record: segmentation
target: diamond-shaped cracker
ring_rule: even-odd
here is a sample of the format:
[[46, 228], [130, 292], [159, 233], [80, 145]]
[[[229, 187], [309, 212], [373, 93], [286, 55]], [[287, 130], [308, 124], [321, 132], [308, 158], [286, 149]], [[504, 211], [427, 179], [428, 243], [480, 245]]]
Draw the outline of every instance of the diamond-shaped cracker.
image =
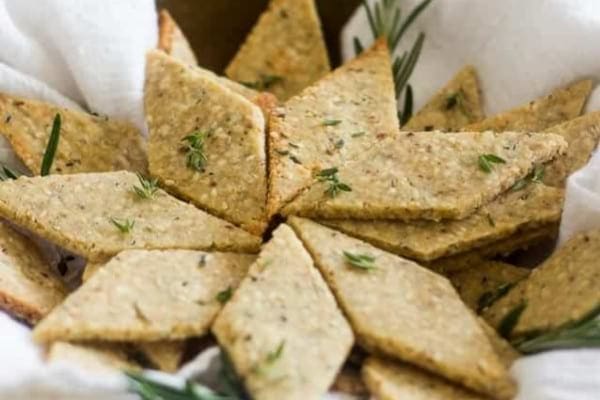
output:
[[376, 357], [369, 357], [365, 362], [362, 369], [362, 375], [371, 394], [381, 400], [485, 400], [489, 398], [474, 393], [434, 375], [410, 365], [391, 361]]
[[133, 371], [138, 371], [142, 369], [140, 365], [129, 359], [127, 353], [119, 344], [105, 343], [78, 343], [56, 342], [50, 345], [47, 356], [48, 363], [68, 363], [72, 367], [76, 365], [88, 371], [92, 371], [96, 373], [114, 373], [114, 370]]
[[[152, 51], [147, 56], [147, 78], [145, 90], [145, 111], [150, 133], [148, 150], [150, 173], [161, 180], [169, 189], [197, 205], [254, 233], [260, 234], [266, 226], [265, 204], [267, 187], [266, 178], [265, 120], [259, 108], [241, 96], [221, 85], [218, 81], [187, 66], [159, 51]], [[199, 138], [200, 144], [192, 143], [190, 136]], [[199, 158], [195, 162], [191, 156]]]
[[422, 261], [429, 261], [478, 248], [509, 237], [517, 232], [536, 228], [560, 220], [564, 193], [561, 189], [552, 188], [542, 185], [532, 184], [521, 190], [508, 192], [480, 208], [473, 214], [463, 220], [427, 221], [416, 221], [406, 222], [386, 220], [373, 221], [351, 220], [321, 220], [320, 223], [330, 226], [347, 234], [361, 239], [401, 256]]
[[159, 35], [158, 48], [164, 51], [168, 54], [190, 65], [198, 65], [198, 61], [190, 44], [183, 32], [171, 15], [166, 9], [161, 9], [159, 15]]
[[567, 141], [568, 145], [566, 154], [546, 166], [543, 179], [544, 183], [552, 186], [563, 187], [568, 176], [585, 165], [597, 147], [600, 137], [600, 112], [590, 113], [556, 126], [547, 129], [547, 132], [551, 132], [560, 135]]
[[269, 122], [270, 128], [269, 160], [270, 164], [268, 211], [269, 215], [275, 214], [301, 191], [312, 184], [314, 172], [341, 164], [369, 148], [380, 135], [397, 132], [399, 126], [390, 56], [385, 40], [379, 40], [373, 47], [305, 90], [274, 111]]
[[475, 68], [471, 66], [466, 66], [459, 71], [446, 85], [429, 100], [427, 104], [401, 128], [405, 131], [430, 131], [437, 130], [447, 132], [453, 132], [458, 131], [466, 125], [474, 123], [482, 119], [483, 115], [479, 85]]
[[61, 122], [60, 138], [51, 173], [66, 174], [85, 172], [98, 172], [118, 170], [145, 171], [147, 166], [145, 147], [139, 130], [129, 123], [64, 108], [47, 103], [15, 97], [0, 93], [0, 133], [7, 138], [17, 155], [29, 170], [36, 174], [40, 173], [41, 165], [56, 114], [60, 114]]
[[0, 226], [0, 308], [6, 311], [12, 315], [33, 325], [48, 313], [66, 297], [67, 291], [59, 277], [55, 275], [48, 264], [38, 251], [34, 243], [3, 222]]
[[97, 340], [126, 342], [176, 340], [205, 334], [222, 306], [219, 296], [221, 292], [234, 290], [245, 274], [254, 257], [250, 255], [227, 253], [211, 253], [183, 250], [160, 251], [128, 250], [119, 254], [112, 259], [38, 324], [34, 331], [34, 339], [39, 342]]
[[525, 301], [526, 306], [513, 331], [514, 336], [539, 331], [549, 330], [571, 322], [577, 321], [599, 306], [600, 302], [600, 265], [598, 261], [600, 254], [600, 231], [594, 230], [576, 235], [561, 247], [547, 260], [540, 266], [534, 269], [528, 279], [520, 282], [505, 296], [500, 299], [483, 313], [484, 318], [493, 326], [498, 327], [504, 316]]
[[[338, 181], [350, 187], [352, 191], [341, 191], [333, 196], [331, 192], [332, 182], [315, 175], [313, 185], [283, 209], [283, 214], [330, 219], [350, 218], [355, 219], [397, 219], [404, 220], [425, 219], [432, 220], [465, 218], [511, 187], [537, 165], [551, 160], [566, 151], [566, 142], [559, 135], [518, 133], [509, 132], [495, 133], [489, 131], [480, 133], [445, 133], [441, 132], [401, 133], [384, 137], [374, 143], [354, 160], [337, 165], [328, 165], [339, 169]], [[499, 157], [502, 162], [491, 164], [486, 172], [482, 167], [480, 158], [489, 156]]]
[[226, 74], [230, 79], [270, 91], [284, 101], [330, 72], [329, 60], [314, 0], [271, 0], [268, 8], [261, 16], [234, 58], [226, 69]]
[[[210, 215], [159, 190], [151, 198], [145, 199], [135, 193], [134, 188], [142, 186], [134, 173], [122, 172], [64, 175], [54, 175], [30, 178], [26, 177], [0, 183], [0, 215], [40, 236], [92, 261], [103, 261], [125, 249], [167, 249], [172, 248], [230, 250], [246, 252], [257, 252], [260, 245], [260, 239], [224, 221]], [[123, 233], [117, 224], [127, 231]], [[127, 230], [126, 224], [134, 225]]]
[[215, 321], [212, 330], [222, 348], [228, 355], [252, 398], [268, 400], [293, 399], [319, 399], [326, 393], [353, 345], [353, 334], [311, 258], [289, 226], [281, 224], [274, 233], [272, 238], [263, 248], [256, 263], [251, 267], [248, 275]]
[[463, 127], [463, 131], [481, 131], [490, 130], [498, 132], [510, 131], [525, 132], [539, 132], [558, 124], [568, 121], [581, 115], [583, 108], [592, 88], [592, 80], [583, 80], [566, 87], [557, 89], [548, 95], [541, 97], [526, 104], [488, 118], [480, 122]]
[[[416, 264], [308, 220], [294, 217], [289, 221], [313, 257], [317, 266], [331, 288], [352, 326], [359, 344], [369, 351], [414, 364], [481, 392], [505, 398], [509, 378], [472, 311], [467, 308], [447, 279]], [[350, 263], [351, 258], [370, 257], [372, 261], [363, 267]]]

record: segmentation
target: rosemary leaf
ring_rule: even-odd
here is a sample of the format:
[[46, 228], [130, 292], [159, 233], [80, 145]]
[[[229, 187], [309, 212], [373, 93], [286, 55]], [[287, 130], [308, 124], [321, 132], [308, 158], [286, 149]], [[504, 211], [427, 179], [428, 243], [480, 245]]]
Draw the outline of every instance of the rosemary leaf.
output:
[[504, 338], [508, 339], [518, 322], [524, 310], [526, 309], [527, 305], [526, 301], [522, 302], [511, 310], [511, 311], [507, 313], [501, 321], [498, 327], [498, 333]]
[[353, 40], [354, 51], [356, 56], [357, 56], [363, 52], [364, 51], [364, 47], [358, 37], [354, 37]]
[[186, 163], [189, 168], [203, 173], [207, 160], [204, 147], [205, 141], [208, 136], [207, 133], [200, 131], [196, 131], [191, 134], [183, 138], [182, 141], [186, 143], [183, 149], [186, 153]]
[[491, 173], [493, 169], [493, 164], [504, 164], [507, 162], [498, 156], [493, 154], [483, 154], [478, 157], [478, 163], [481, 170], [487, 173]]
[[420, 33], [414, 44], [404, 65], [398, 79], [395, 83], [397, 93], [402, 92], [408, 81], [413, 72], [417, 62], [420, 56], [423, 45], [425, 38], [425, 33]]
[[233, 294], [233, 290], [231, 286], [226, 289], [218, 293], [215, 299], [221, 303], [222, 304], [224, 304], [228, 302], [231, 298]]
[[353, 253], [346, 251], [343, 252], [345, 259], [348, 264], [354, 267], [368, 271], [376, 269], [375, 263], [375, 257], [367, 254], [363, 254]]
[[7, 166], [2, 166], [2, 167], [0, 171], [0, 181], [11, 180], [17, 179], [18, 178], [18, 174]]
[[121, 221], [118, 220], [114, 218], [109, 219], [116, 228], [122, 233], [125, 234], [129, 234], [132, 230], [133, 229], [135, 224], [135, 220], [126, 219]]
[[164, 384], [148, 376], [136, 373], [127, 372], [126, 375], [129, 380], [129, 392], [138, 394], [143, 400], [240, 400], [241, 397], [216, 394], [215, 392], [205, 386], [187, 381], [183, 388], [179, 388]]
[[413, 92], [412, 87], [409, 83], [406, 87], [404, 102], [404, 106], [401, 114], [400, 123], [401, 126], [405, 125], [412, 117], [413, 109]]
[[336, 126], [340, 124], [341, 124], [342, 121], [341, 120], [333, 119], [327, 119], [322, 122], [322, 126]]
[[341, 192], [349, 192], [353, 189], [347, 184], [339, 181], [338, 172], [338, 168], [336, 167], [325, 169], [320, 171], [317, 175], [319, 181], [328, 183], [329, 185], [325, 192], [327, 194], [332, 198], [334, 198]]
[[40, 173], [41, 176], [45, 176], [49, 174], [53, 163], [58, 146], [60, 137], [61, 125], [61, 115], [57, 113], [54, 118], [52, 128], [45, 152], [43, 158]]
[[155, 194], [158, 190], [158, 180], [144, 177], [142, 174], [138, 173], [137, 176], [141, 186], [133, 186], [133, 191], [142, 199], [149, 199], [153, 198]]
[[397, 47], [403, 35], [421, 13], [425, 10], [432, 0], [424, 0], [412, 10], [405, 20], [403, 24], [396, 34], [392, 39], [391, 44], [392, 42], [391, 48], [394, 49]]
[[494, 303], [504, 296], [514, 287], [515, 283], [504, 283], [499, 286], [493, 291], [488, 291], [482, 294], [478, 300], [477, 313], [480, 313], [485, 309], [489, 307]]

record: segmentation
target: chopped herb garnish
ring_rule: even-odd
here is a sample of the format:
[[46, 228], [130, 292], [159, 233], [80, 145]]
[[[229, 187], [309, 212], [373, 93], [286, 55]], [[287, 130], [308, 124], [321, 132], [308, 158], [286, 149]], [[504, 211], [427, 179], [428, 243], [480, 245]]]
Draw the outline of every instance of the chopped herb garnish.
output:
[[289, 154], [289, 151], [287, 150], [275, 150], [278, 154], [284, 156]]
[[523, 312], [527, 308], [527, 303], [524, 301], [518, 305], [508, 312], [501, 321], [498, 327], [498, 333], [504, 338], [508, 339], [518, 322]]
[[207, 133], [200, 131], [196, 131], [182, 139], [186, 144], [184, 148], [186, 154], [187, 166], [192, 169], [203, 173], [207, 160], [204, 151], [205, 151], [204, 147], [205, 141], [208, 135]]
[[340, 140], [336, 141], [335, 146], [336, 149], [341, 149], [344, 145], [345, 143], [343, 139], [338, 139]]
[[331, 119], [327, 119], [323, 121], [322, 120], [322, 125], [325, 126], [336, 126], [340, 124], [341, 124], [342, 121], [341, 120]]
[[227, 303], [231, 298], [233, 293], [233, 290], [231, 286], [226, 289], [218, 293], [216, 297], [216, 300], [223, 304]]
[[183, 387], [177, 387], [165, 384], [151, 377], [137, 373], [126, 372], [129, 382], [129, 392], [138, 394], [143, 400], [240, 400], [244, 397], [238, 396], [217, 394], [212, 390], [205, 386], [187, 381]]
[[478, 305], [477, 312], [480, 313], [485, 309], [489, 307], [498, 300], [503, 297], [514, 287], [515, 283], [504, 283], [499, 286], [493, 291], [488, 291], [482, 294], [478, 300]]
[[249, 88], [261, 91], [270, 89], [274, 85], [283, 81], [283, 77], [276, 75], [266, 74], [261, 76], [258, 80], [251, 82], [239, 82], [243, 85]]
[[282, 340], [275, 350], [270, 351], [265, 357], [264, 360], [258, 363], [254, 368], [254, 372], [258, 374], [263, 374], [269, 371], [270, 368], [280, 359], [283, 354], [285, 346], [285, 340]]
[[365, 133], [364, 131], [358, 131], [360, 132], [356, 132], [352, 134], [351, 135], [352, 138], [357, 138], [362, 136], [366, 134]]
[[345, 259], [348, 264], [354, 267], [369, 271], [376, 269], [375, 263], [375, 257], [367, 254], [361, 254], [353, 253], [346, 251], [343, 252]]
[[59, 142], [60, 137], [61, 125], [61, 116], [57, 113], [54, 118], [50, 135], [45, 152], [43, 158], [40, 173], [41, 176], [45, 176], [49, 174], [53, 163]]
[[290, 153], [289, 157], [291, 161], [295, 163], [300, 165], [302, 164], [301, 162], [295, 155], [291, 154]]
[[144, 177], [143, 175], [138, 173], [137, 176], [141, 186], [133, 186], [133, 191], [142, 199], [151, 199], [155, 194], [158, 190], [158, 180]]
[[486, 216], [489, 224], [490, 226], [495, 227], [496, 225], [494, 220], [490, 214], [488, 213]]
[[336, 167], [322, 170], [316, 175], [319, 181], [328, 183], [329, 185], [325, 192], [327, 194], [331, 197], [334, 198], [342, 191], [348, 192], [352, 191], [351, 187], [345, 183], [339, 181], [338, 172], [338, 168]]
[[114, 218], [111, 218], [110, 221], [111, 221], [113, 225], [117, 227], [121, 233], [125, 234], [129, 234], [132, 230], [135, 224], [134, 220], [127, 219], [120, 221]]
[[487, 173], [491, 173], [493, 169], [493, 164], [505, 164], [506, 162], [505, 160], [493, 154], [483, 154], [478, 157], [478, 163], [481, 170]]
[[525, 177], [515, 182], [511, 189], [513, 191], [518, 191], [523, 189], [528, 186], [529, 183], [542, 183], [545, 175], [545, 169], [544, 165], [537, 165], [532, 172], [531, 172]]

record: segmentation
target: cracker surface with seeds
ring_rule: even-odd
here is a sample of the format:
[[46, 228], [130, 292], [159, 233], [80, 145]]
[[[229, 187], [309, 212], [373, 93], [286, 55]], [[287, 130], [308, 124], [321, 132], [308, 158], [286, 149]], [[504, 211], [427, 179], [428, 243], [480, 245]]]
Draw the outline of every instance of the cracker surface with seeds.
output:
[[[502, 398], [509, 398], [513, 388], [506, 370], [499, 360], [475, 316], [463, 303], [447, 279], [416, 264], [308, 220], [294, 217], [290, 222], [313, 257], [317, 266], [330, 286], [353, 328], [359, 344], [371, 352], [414, 364], [480, 392]], [[351, 266], [343, 252], [367, 255], [374, 258], [373, 267], [370, 271]]]
[[85, 172], [98, 172], [124, 170], [144, 172], [147, 167], [145, 148], [140, 131], [131, 124], [124, 121], [112, 120], [107, 117], [89, 114], [56, 106], [48, 103], [11, 96], [0, 93], [0, 131], [7, 139], [18, 156], [29, 170], [35, 174], [39, 174], [55, 116], [60, 113], [61, 119], [60, 140], [50, 173], [61, 174], [69, 174]]
[[181, 29], [171, 15], [165, 8], [159, 11], [159, 31], [158, 48], [164, 51], [168, 54], [176, 58], [189, 65], [198, 65], [198, 62], [193, 50], [188, 40]]
[[402, 131], [430, 131], [437, 130], [445, 132], [453, 132], [458, 131], [465, 126], [477, 122], [483, 118], [482, 104], [478, 79], [474, 66], [465, 66], [451, 80], [432, 97], [422, 109], [409, 120], [407, 124], [402, 127]]
[[[250, 252], [256, 252], [260, 245], [260, 239], [224, 221], [210, 215], [159, 190], [150, 199], [142, 199], [132, 189], [141, 184], [135, 174], [123, 171], [108, 173], [61, 175], [29, 178], [25, 177], [0, 183], [0, 215], [40, 236], [92, 261], [103, 261], [125, 249], [165, 249], [174, 248]], [[133, 225], [127, 232], [123, 232], [116, 226], [114, 220], [124, 225], [127, 221]]]
[[255, 256], [230, 253], [210, 253], [182, 250], [160, 251], [128, 250], [119, 254], [112, 259], [43, 320], [34, 329], [34, 339], [39, 342], [95, 340], [129, 342], [175, 340], [206, 334], [212, 322], [223, 305], [216, 298], [220, 292], [238, 285]]
[[248, 275], [215, 321], [212, 330], [221, 346], [229, 356], [252, 398], [267, 400], [294, 399], [320, 399], [327, 391], [350, 351], [353, 343], [353, 334], [322, 277], [314, 266], [311, 258], [289, 226], [281, 224], [274, 233], [272, 238], [263, 248], [256, 263], [251, 267]]

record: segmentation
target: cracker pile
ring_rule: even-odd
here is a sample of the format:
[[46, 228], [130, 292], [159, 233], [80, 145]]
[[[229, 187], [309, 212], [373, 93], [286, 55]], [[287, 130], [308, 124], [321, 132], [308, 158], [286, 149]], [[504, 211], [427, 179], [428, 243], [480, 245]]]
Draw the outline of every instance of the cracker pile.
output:
[[[600, 303], [600, 231], [581, 233], [538, 266], [513, 266], [514, 253], [555, 239], [563, 204], [566, 178], [586, 163], [600, 140], [600, 113], [581, 114], [592, 85], [589, 81], [578, 82], [502, 114], [486, 118], [475, 67], [465, 66], [404, 126], [400, 128], [390, 56], [385, 39], [331, 73], [313, 0], [273, 0], [227, 69], [225, 78], [200, 68], [181, 31], [167, 12], [161, 13], [159, 49], [147, 54], [145, 109], [149, 132], [147, 144], [130, 124], [0, 93], [0, 133], [6, 137], [23, 163], [34, 173], [40, 170], [53, 116], [59, 113], [64, 124], [50, 176], [21, 176], [0, 182], [0, 308], [33, 327], [33, 338], [46, 348], [49, 362], [74, 362], [96, 371], [156, 369], [173, 372], [191, 355], [189, 341], [213, 335], [252, 399], [320, 399], [330, 388], [387, 399], [511, 399], [517, 390], [507, 370], [519, 354], [509, 342], [573, 323], [595, 311]], [[87, 261], [80, 284], [69, 287], [37, 246], [41, 238]], [[521, 316], [508, 331], [506, 326], [516, 307]]]

